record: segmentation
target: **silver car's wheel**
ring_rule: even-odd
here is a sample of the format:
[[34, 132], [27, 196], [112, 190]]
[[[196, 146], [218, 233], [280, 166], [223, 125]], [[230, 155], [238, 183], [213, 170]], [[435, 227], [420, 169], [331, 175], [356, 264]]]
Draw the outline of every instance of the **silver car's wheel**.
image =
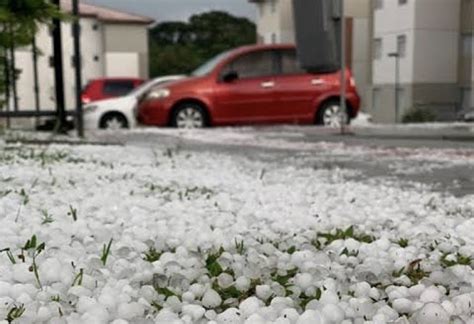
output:
[[114, 130], [124, 129], [128, 128], [128, 123], [125, 117], [124, 116], [117, 113], [112, 113], [114, 114], [108, 114], [106, 115], [101, 119], [100, 126], [101, 129]]
[[198, 128], [202, 128], [206, 125], [205, 119], [205, 115], [203, 110], [200, 106], [193, 104], [185, 104], [177, 109], [174, 115], [173, 125], [178, 128], [184, 128], [189, 129]]
[[347, 111], [343, 111], [339, 103], [334, 101], [324, 105], [321, 109], [319, 118], [318, 123], [324, 126], [337, 128], [341, 126], [341, 121], [344, 125], [349, 123], [349, 117]]

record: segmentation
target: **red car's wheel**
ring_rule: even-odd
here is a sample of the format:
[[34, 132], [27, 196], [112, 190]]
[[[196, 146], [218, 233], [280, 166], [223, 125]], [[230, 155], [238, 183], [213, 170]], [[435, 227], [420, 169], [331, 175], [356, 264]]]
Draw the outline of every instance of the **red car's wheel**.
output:
[[202, 128], [206, 126], [206, 117], [205, 110], [199, 105], [195, 103], [183, 103], [178, 107], [174, 110], [171, 123], [173, 127], [182, 128], [186, 128], [190, 129], [195, 128]]

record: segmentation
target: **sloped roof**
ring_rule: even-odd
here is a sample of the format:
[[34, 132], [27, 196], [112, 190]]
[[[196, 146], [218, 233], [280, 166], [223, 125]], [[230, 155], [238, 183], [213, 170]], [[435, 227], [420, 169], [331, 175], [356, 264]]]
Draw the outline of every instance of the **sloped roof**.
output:
[[[155, 20], [149, 17], [142, 16], [125, 12], [118, 10], [90, 4], [85, 3], [81, 0], [79, 6], [80, 15], [84, 17], [94, 17], [103, 22], [116, 23], [143, 24], [147, 25], [152, 24]], [[72, 0], [61, 0], [61, 8], [67, 12], [72, 12]]]

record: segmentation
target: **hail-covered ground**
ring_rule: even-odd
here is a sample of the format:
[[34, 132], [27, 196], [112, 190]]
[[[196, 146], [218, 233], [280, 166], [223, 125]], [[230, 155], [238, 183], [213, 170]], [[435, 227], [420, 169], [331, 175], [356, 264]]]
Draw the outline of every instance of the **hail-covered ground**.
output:
[[[217, 153], [189, 151], [163, 147], [99, 146], [34, 146], [2, 143], [0, 152], [0, 323], [116, 323], [181, 323], [310, 324], [329, 323], [474, 323], [474, 196], [459, 198], [435, 192], [422, 185], [403, 186], [393, 180], [355, 181], [351, 171], [332, 167], [313, 168]], [[320, 150], [344, 150], [343, 146], [327, 144]], [[365, 154], [360, 149], [353, 154]]]

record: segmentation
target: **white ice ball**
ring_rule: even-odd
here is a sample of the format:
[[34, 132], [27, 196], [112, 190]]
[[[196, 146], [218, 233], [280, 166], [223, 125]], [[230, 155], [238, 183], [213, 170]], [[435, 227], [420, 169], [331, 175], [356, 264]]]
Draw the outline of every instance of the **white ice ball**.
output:
[[441, 324], [449, 324], [449, 315], [440, 304], [434, 303], [427, 303], [422, 309], [418, 311], [415, 317], [417, 324], [434, 324], [432, 323]]
[[222, 301], [221, 297], [216, 291], [212, 289], [208, 289], [204, 294], [203, 298], [202, 299], [202, 305], [207, 308], [215, 308], [221, 305]]

